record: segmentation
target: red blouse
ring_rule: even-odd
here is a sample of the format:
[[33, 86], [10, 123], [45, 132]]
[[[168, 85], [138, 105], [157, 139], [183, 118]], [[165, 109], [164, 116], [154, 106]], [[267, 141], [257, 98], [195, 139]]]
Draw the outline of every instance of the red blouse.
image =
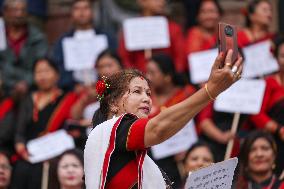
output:
[[274, 76], [270, 76], [265, 79], [266, 83], [266, 87], [264, 96], [260, 112], [259, 114], [250, 116], [249, 121], [250, 121], [258, 128], [264, 128], [264, 127], [271, 119], [267, 114], [267, 113], [279, 100], [284, 99], [284, 87], [281, 86], [276, 79], [276, 78], [275, 74]]
[[274, 38], [275, 34], [273, 33], [267, 33], [267, 35], [257, 40], [253, 41], [250, 39], [246, 31], [247, 30], [242, 30], [238, 31], [238, 45], [241, 49], [242, 48], [251, 44], [267, 40], [272, 39]]
[[205, 35], [203, 31], [198, 27], [194, 26], [196, 27], [193, 27], [187, 31], [185, 48], [186, 54], [186, 56], [191, 53], [193, 52], [205, 50], [215, 47], [217, 43], [217, 34], [211, 35], [212, 36], [206, 35]]
[[[167, 48], [161, 49], [153, 49], [152, 52], [153, 54], [158, 53], [164, 53], [169, 55], [173, 58], [175, 65], [176, 71], [181, 72], [186, 71], [186, 60], [184, 54], [184, 41], [181, 27], [177, 24], [171, 21], [169, 21], [169, 28], [170, 42], [171, 46]], [[147, 60], [146, 60], [144, 51], [140, 50], [141, 51], [131, 51], [131, 52], [126, 49], [124, 38], [122, 34], [120, 36], [119, 47], [118, 52], [121, 57], [123, 61], [124, 66], [127, 68], [135, 68], [143, 72], [146, 72], [146, 66]]]

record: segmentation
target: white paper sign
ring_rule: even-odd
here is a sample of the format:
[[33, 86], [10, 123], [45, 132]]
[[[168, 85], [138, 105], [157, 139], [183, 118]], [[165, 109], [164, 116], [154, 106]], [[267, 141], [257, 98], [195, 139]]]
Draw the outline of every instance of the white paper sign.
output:
[[173, 136], [167, 140], [160, 144], [153, 146], [151, 149], [154, 159], [159, 159], [167, 157], [188, 150], [191, 146], [193, 144], [198, 140], [195, 128], [194, 123], [193, 121], [190, 121], [185, 127]]
[[241, 79], [241, 80], [237, 82], [232, 86], [224, 92], [220, 94], [214, 104], [214, 109], [218, 111], [233, 113], [237, 112], [239, 113], [252, 114], [256, 114], [260, 111], [264, 94], [266, 84], [264, 80], [250, 79]]
[[108, 47], [107, 38], [105, 35], [94, 35], [93, 37], [85, 38], [75, 38], [71, 37], [63, 39], [64, 65], [67, 71], [68, 70], [72, 70], [70, 71], [79, 70], [90, 69], [94, 69], [95, 63], [98, 55], [104, 50]]
[[271, 42], [269, 41], [263, 41], [265, 42], [260, 42], [256, 44], [243, 48], [244, 55], [245, 59], [243, 73], [243, 77], [251, 78], [253, 77], [262, 76], [277, 71], [279, 68], [277, 62], [270, 51], [271, 46]]
[[30, 162], [32, 163], [36, 163], [44, 161], [55, 157], [61, 154], [67, 150], [75, 148], [74, 140], [71, 136], [67, 134], [65, 130], [59, 130], [59, 131], [51, 133], [36, 139], [32, 140], [27, 143], [27, 148], [30, 155]]
[[186, 182], [185, 189], [231, 189], [232, 182], [234, 174], [234, 172], [238, 162], [238, 158], [234, 158], [214, 164], [208, 167], [203, 168], [193, 172], [189, 174], [189, 177], [188, 177]]
[[169, 47], [170, 45], [169, 32], [168, 22], [166, 18], [161, 16], [155, 16], [153, 17], [146, 17], [134, 18], [128, 19], [123, 22], [123, 32], [125, 41], [126, 49], [130, 51], [149, 49], [164, 48]]
[[212, 65], [213, 65], [215, 60], [218, 55], [218, 49], [212, 49], [210, 50], [202, 51], [200, 52], [190, 53], [188, 57], [189, 66], [190, 76], [192, 83], [197, 84], [207, 81], [209, 77], [211, 71]]
[[5, 50], [7, 46], [6, 41], [6, 34], [4, 21], [1, 17], [0, 20], [0, 51], [3, 50]]

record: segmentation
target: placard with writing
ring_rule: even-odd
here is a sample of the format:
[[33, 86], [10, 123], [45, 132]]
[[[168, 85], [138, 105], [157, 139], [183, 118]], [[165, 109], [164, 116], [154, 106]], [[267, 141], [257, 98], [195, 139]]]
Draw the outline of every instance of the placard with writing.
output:
[[208, 80], [211, 71], [212, 65], [213, 65], [215, 60], [218, 55], [218, 49], [212, 49], [210, 50], [202, 51], [200, 52], [190, 53], [188, 57], [188, 59], [190, 75], [191, 82], [195, 84], [199, 84]]
[[75, 146], [73, 138], [69, 135], [67, 134], [65, 130], [59, 130], [59, 131], [51, 133], [36, 139], [32, 140], [31, 140], [27, 143], [27, 147], [29, 154], [30, 154], [29, 159], [31, 163], [36, 163], [51, 159], [59, 155], [65, 151], [74, 148]]
[[234, 172], [238, 162], [238, 158], [231, 158], [233, 159], [226, 160], [198, 170], [190, 173], [186, 181], [185, 188], [186, 189], [231, 189], [232, 182], [234, 174]]
[[236, 113], [234, 112], [249, 114], [256, 114], [260, 111], [264, 94], [266, 84], [264, 80], [250, 79], [241, 79], [228, 89], [222, 93], [217, 97], [217, 99], [214, 104], [214, 109], [218, 111], [226, 112], [231, 113]]
[[270, 49], [271, 49], [271, 42], [269, 41], [264, 41], [249, 46], [244, 48], [243, 49], [245, 59], [244, 64], [243, 72], [242, 76], [245, 77], [250, 78], [257, 77], [272, 73], [278, 70], [279, 68], [276, 60], [273, 56]]
[[132, 18], [128, 19], [123, 22], [123, 31], [126, 48], [126, 49], [130, 51], [150, 49], [165, 48], [169, 47], [170, 45], [169, 31], [168, 22], [166, 18], [161, 16], [154, 16], [152, 17], [146, 17]]
[[159, 144], [152, 147], [151, 149], [154, 159], [159, 159], [167, 157], [188, 150], [191, 146], [191, 145], [195, 143], [198, 139], [195, 128], [194, 122], [190, 121], [185, 127], [173, 136], [167, 140]]
[[63, 43], [64, 63], [65, 69], [68, 70], [72, 71], [79, 70], [94, 69], [95, 63], [98, 55], [104, 50], [108, 47], [107, 38], [105, 35], [94, 35], [93, 37], [83, 38], [76, 38], [70, 37], [63, 39]]
[[4, 21], [1, 17], [0, 20], [0, 51], [3, 50], [5, 50], [7, 46], [6, 41], [6, 34]]

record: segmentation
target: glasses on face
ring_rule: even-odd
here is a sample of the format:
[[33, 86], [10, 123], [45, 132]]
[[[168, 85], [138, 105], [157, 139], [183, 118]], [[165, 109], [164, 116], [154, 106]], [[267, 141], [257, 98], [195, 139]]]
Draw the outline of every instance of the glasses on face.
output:
[[4, 170], [5, 171], [10, 170], [13, 168], [9, 165], [5, 164], [0, 164], [0, 169]]

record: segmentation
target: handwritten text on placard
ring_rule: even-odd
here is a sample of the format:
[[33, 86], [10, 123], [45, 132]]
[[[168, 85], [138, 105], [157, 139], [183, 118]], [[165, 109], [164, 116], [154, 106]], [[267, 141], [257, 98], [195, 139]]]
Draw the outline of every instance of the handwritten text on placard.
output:
[[232, 113], [239, 112], [237, 113], [255, 114], [259, 113], [261, 107], [264, 94], [265, 88], [266, 85], [264, 80], [250, 79], [241, 79], [241, 80], [237, 82], [232, 86], [224, 92], [220, 94], [214, 104], [214, 108], [215, 110], [225, 112]]
[[234, 158], [228, 160], [217, 163], [205, 168], [200, 169], [189, 174], [189, 177], [188, 177], [186, 182], [185, 189], [231, 189], [232, 182], [234, 174], [234, 172], [238, 162], [238, 158]]
[[147, 17], [133, 18], [125, 20], [123, 24], [123, 31], [125, 43], [127, 50], [131, 51], [149, 49], [165, 48], [170, 46], [169, 31], [168, 26], [168, 22], [166, 18], [161, 16], [156, 16], [154, 17]]

